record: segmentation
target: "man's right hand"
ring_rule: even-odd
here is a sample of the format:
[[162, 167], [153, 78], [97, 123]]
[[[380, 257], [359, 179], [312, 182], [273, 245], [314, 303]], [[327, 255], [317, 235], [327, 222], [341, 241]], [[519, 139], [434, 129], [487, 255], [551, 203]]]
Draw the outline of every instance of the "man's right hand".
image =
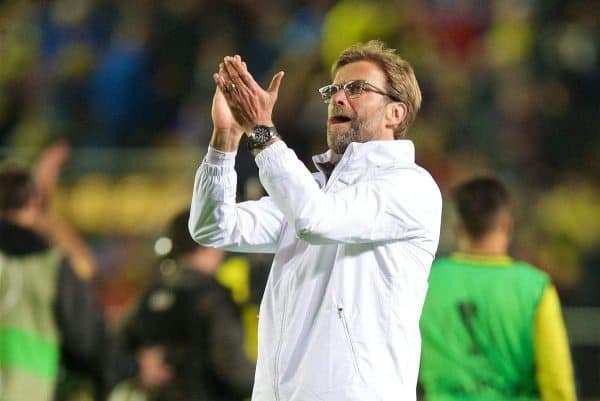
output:
[[236, 120], [227, 102], [223, 93], [225, 89], [225, 84], [222, 75], [216, 73], [212, 76], [217, 85], [213, 99], [211, 114], [213, 122], [213, 133], [211, 141], [211, 146], [216, 149], [226, 152], [236, 151], [243, 134], [243, 130]]

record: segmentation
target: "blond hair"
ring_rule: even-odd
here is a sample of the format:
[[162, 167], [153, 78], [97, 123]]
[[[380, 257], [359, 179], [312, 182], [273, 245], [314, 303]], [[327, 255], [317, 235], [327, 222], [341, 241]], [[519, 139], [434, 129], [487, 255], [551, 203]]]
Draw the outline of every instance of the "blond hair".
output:
[[380, 67], [385, 74], [387, 79], [387, 86], [386, 91], [395, 98], [406, 104], [408, 110], [406, 118], [403, 121], [396, 129], [393, 136], [397, 139], [405, 137], [409, 126], [413, 123], [420, 108], [422, 99], [421, 92], [413, 70], [409, 63], [403, 59], [397, 54], [395, 49], [386, 48], [383, 42], [376, 40], [372, 40], [366, 43], [358, 43], [344, 50], [333, 64], [331, 70], [332, 80], [340, 68], [348, 64], [360, 61], [369, 61], [374, 63]]

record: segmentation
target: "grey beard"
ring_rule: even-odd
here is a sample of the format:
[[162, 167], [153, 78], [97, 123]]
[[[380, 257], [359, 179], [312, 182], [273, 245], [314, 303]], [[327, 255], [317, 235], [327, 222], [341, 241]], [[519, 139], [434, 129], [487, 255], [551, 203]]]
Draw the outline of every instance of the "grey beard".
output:
[[356, 120], [351, 121], [350, 127], [344, 132], [337, 132], [328, 129], [327, 134], [327, 139], [328, 147], [335, 153], [341, 155], [344, 153], [350, 143], [354, 142], [363, 143], [367, 142], [375, 138], [376, 134], [374, 126], [378, 121], [379, 114], [372, 118], [360, 121]]
[[349, 129], [345, 132], [335, 132], [332, 130], [328, 130], [327, 135], [327, 139], [328, 147], [335, 153], [340, 155], [344, 154], [345, 151], [350, 143], [355, 142], [360, 142], [360, 126], [361, 124], [356, 121], [352, 121]]

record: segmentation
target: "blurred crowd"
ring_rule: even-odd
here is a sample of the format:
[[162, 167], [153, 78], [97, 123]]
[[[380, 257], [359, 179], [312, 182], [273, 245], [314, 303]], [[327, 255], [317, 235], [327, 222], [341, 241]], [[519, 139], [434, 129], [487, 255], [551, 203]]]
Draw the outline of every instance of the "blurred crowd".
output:
[[[74, 158], [57, 205], [91, 240], [99, 260], [104, 305], [113, 321], [120, 319], [120, 312], [110, 315], [111, 305], [120, 305], [131, 298], [131, 288], [140, 288], [153, 257], [146, 246], [162, 225], [190, 199], [193, 174], [211, 134], [210, 106], [214, 85], [211, 76], [224, 55], [241, 54], [258, 81], [266, 84], [279, 69], [286, 72], [273, 120], [286, 141], [310, 167], [310, 156], [325, 149], [326, 108], [315, 89], [330, 82], [329, 66], [341, 50], [354, 42], [377, 38], [394, 48], [413, 65], [423, 93], [423, 108], [408, 136], [416, 142], [418, 162], [430, 170], [444, 192], [468, 176], [488, 172], [501, 176], [516, 196], [518, 228], [513, 253], [538, 265], [552, 275], [565, 305], [600, 306], [600, 134], [600, 3], [581, 0], [490, 0], [486, 1], [410, 0], [253, 0], [149, 0], [52, 0], [36, 1], [16, 0], [0, 2], [0, 145], [3, 156], [32, 161], [43, 148], [59, 139], [71, 143]], [[242, 199], [261, 195], [252, 158], [240, 151], [237, 165]], [[439, 254], [449, 253], [454, 239], [444, 223]]]

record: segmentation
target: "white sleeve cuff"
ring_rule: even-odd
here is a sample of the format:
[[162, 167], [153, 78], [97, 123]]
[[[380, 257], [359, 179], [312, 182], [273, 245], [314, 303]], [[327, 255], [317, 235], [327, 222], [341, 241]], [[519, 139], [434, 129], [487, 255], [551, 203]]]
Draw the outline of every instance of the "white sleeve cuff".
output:
[[218, 150], [209, 145], [209, 147], [205, 157], [205, 162], [210, 165], [217, 166], [234, 166], [235, 162], [235, 158], [238, 151], [230, 152], [226, 152]]

